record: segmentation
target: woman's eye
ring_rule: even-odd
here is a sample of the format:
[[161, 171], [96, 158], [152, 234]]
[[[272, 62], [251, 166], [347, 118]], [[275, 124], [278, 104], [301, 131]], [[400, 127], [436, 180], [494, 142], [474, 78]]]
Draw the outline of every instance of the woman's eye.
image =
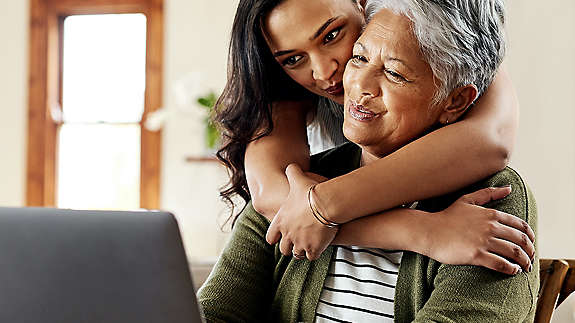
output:
[[401, 75], [391, 70], [387, 69], [386, 72], [389, 75], [396, 81], [401, 82], [406, 82], [407, 80]]
[[299, 62], [303, 57], [304, 56], [298, 55], [294, 55], [296, 56], [291, 56], [282, 61], [282, 65], [287, 66], [293, 66]]
[[353, 63], [357, 64], [360, 63], [364, 62], [368, 62], [367, 58], [365, 56], [357, 55], [353, 55], [352, 58]]
[[341, 30], [341, 28], [337, 28], [328, 33], [324, 38], [324, 43], [328, 43], [332, 41], [337, 38], [338, 35]]

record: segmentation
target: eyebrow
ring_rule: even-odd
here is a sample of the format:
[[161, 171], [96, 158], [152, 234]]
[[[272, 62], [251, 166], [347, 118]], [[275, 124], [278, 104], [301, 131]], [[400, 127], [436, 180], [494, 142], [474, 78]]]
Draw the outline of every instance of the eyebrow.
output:
[[282, 56], [290, 53], [294, 52], [294, 50], [284, 50], [282, 51], [277, 51], [273, 53], [273, 56], [276, 57]]
[[[402, 60], [398, 58], [389, 56], [386, 56], [384, 57], [385, 61], [395, 61], [400, 63], [404, 66], [411, 71], [413, 71], [409, 65], [405, 62]], [[361, 43], [360, 42], [356, 42], [354, 46], [355, 47], [359, 47], [359, 49], [361, 52], [365, 52], [366, 50], [365, 46]]]
[[398, 62], [406, 68], [411, 72], [413, 72], [413, 70], [407, 63], [402, 60], [398, 58], [387, 56], [384, 57], [386, 61], [393, 61]]
[[329, 25], [340, 17], [341, 16], [336, 16], [338, 17], [333, 17], [329, 19], [319, 28], [318, 29], [312, 37], [310, 37], [310, 40], [313, 40], [320, 36]]
[[359, 47], [359, 50], [363, 52], [367, 51], [366, 50], [365, 47], [362, 43], [358, 42], [357, 41], [354, 45], [354, 47]]
[[[341, 16], [336, 16], [338, 17], [333, 17], [329, 19], [320, 27], [318, 29], [314, 34], [313, 36], [308, 39], [313, 40], [320, 36], [329, 26], [332, 23], [337, 20]], [[273, 52], [273, 56], [276, 57], [282, 56], [293, 52], [296, 50], [284, 50], [280, 51]]]

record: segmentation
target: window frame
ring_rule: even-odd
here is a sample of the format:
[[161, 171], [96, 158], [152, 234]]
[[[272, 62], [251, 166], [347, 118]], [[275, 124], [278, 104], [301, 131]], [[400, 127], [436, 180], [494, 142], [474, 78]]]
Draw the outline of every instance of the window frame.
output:
[[147, 209], [158, 209], [160, 204], [161, 131], [154, 132], [145, 129], [144, 124], [148, 114], [157, 110], [162, 106], [163, 62], [163, 0], [30, 0], [29, 72], [28, 117], [28, 137], [26, 187], [26, 206], [55, 207], [56, 203], [58, 130], [62, 123], [58, 118], [62, 104], [62, 56], [63, 22], [65, 17], [73, 15], [100, 14], [141, 13], [147, 17], [146, 54], [146, 83], [144, 111], [140, 125], [141, 132], [140, 207]]

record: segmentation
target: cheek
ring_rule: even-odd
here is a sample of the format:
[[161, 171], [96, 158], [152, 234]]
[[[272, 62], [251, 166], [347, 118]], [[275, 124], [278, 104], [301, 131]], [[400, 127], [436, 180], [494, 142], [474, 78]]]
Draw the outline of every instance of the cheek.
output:
[[348, 62], [345, 67], [345, 72], [344, 70], [343, 78], [344, 94], [346, 98], [347, 99], [349, 95], [352, 95], [354, 86], [352, 85], [357, 84], [358, 71]]
[[391, 89], [383, 89], [385, 105], [389, 113], [390, 118], [396, 126], [404, 131], [410, 132], [410, 130], [420, 128], [420, 124], [426, 120], [428, 115], [428, 110], [427, 100], [423, 100], [414, 93], [413, 89], [405, 88], [395, 88]]
[[402, 145], [411, 140], [420, 136], [434, 124], [429, 106], [425, 104], [426, 102], [414, 100], [407, 100], [402, 105], [395, 108], [391, 114], [392, 118], [391, 122], [394, 126], [394, 136], [397, 141], [402, 143]]
[[357, 38], [355, 37], [349, 37], [349, 35], [346, 39], [342, 40], [337, 49], [337, 56], [341, 64], [341, 67], [344, 68], [348, 61], [352, 56], [353, 52], [353, 47]]
[[295, 82], [301, 85], [305, 88], [309, 90], [313, 85], [314, 84], [313, 80], [311, 76], [311, 72], [305, 67], [300, 67], [300, 68], [296, 70], [292, 70], [284, 68], [284, 70], [288, 76], [292, 78]]
[[423, 108], [427, 101], [423, 98], [421, 96], [417, 88], [406, 85], [401, 86], [393, 84], [389, 82], [382, 82], [381, 85], [382, 90], [386, 107], [396, 115], [401, 115], [403, 119], [416, 115], [425, 108]]

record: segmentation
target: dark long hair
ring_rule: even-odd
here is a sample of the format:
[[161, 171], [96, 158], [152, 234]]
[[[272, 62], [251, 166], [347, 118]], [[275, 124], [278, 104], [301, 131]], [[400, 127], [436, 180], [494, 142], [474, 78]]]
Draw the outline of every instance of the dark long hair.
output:
[[284, 0], [240, 0], [236, 13], [231, 33], [231, 39], [228, 56], [228, 68], [227, 83], [222, 94], [217, 101], [215, 112], [212, 118], [222, 133], [222, 145], [215, 155], [226, 166], [230, 175], [230, 181], [220, 190], [220, 196], [231, 208], [232, 220], [234, 216], [234, 204], [232, 197], [237, 194], [247, 203], [250, 199], [250, 195], [245, 174], [244, 157], [247, 145], [252, 141], [269, 134], [273, 128], [271, 102], [284, 100], [312, 99], [316, 96], [306, 90], [290, 78], [275, 60], [266, 42], [262, 32], [262, 23], [268, 13]]

